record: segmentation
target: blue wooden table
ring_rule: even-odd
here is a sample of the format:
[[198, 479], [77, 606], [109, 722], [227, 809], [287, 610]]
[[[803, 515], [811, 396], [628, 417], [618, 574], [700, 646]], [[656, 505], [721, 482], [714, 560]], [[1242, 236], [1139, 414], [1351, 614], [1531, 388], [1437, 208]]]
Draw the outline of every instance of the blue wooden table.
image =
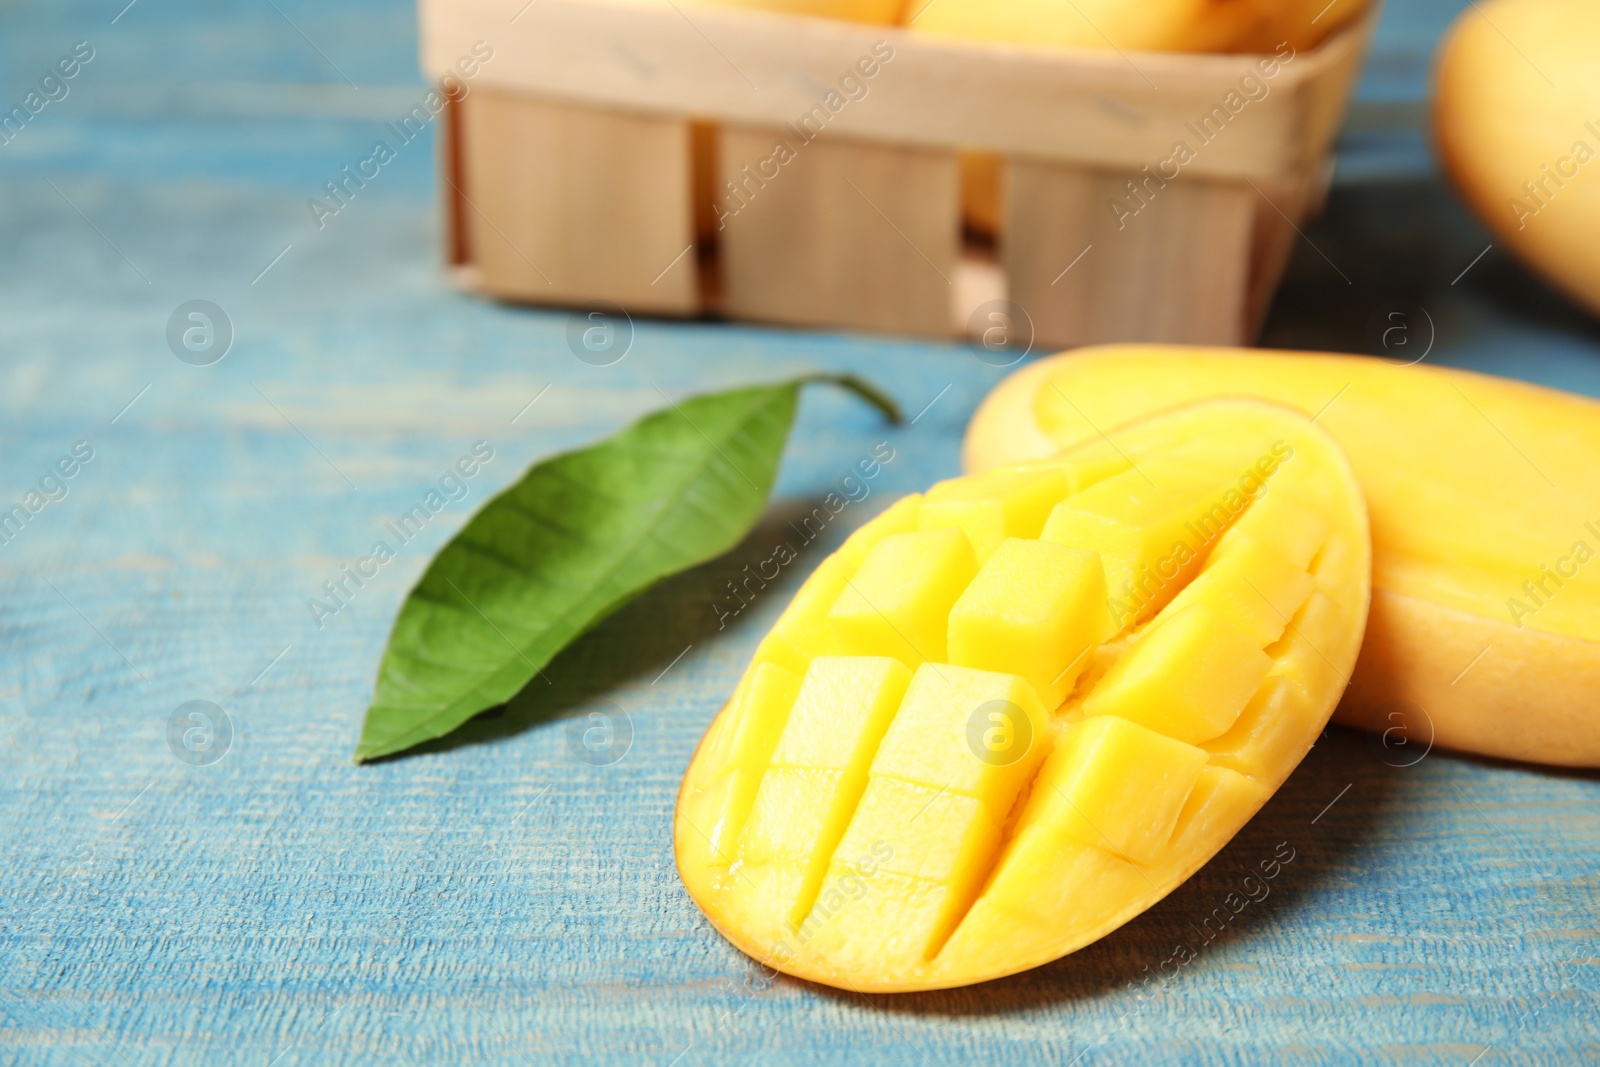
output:
[[[764, 975], [711, 931], [679, 885], [669, 849], [671, 799], [694, 745], [785, 596], [769, 595], [719, 633], [715, 607], [731, 574], [765, 554], [774, 528], [820, 495], [881, 439], [897, 454], [835, 539], [896, 496], [956, 472], [959, 434], [979, 398], [1002, 375], [959, 345], [641, 320], [627, 358], [607, 368], [580, 362], [566, 344], [567, 314], [496, 306], [452, 291], [440, 271], [430, 143], [416, 141], [319, 231], [305, 204], [419, 98], [412, 10], [401, 0], [99, 0], [0, 7], [0, 104], [8, 111], [80, 40], [94, 56], [0, 151], [0, 506], [39, 491], [46, 504], [0, 550], [0, 1063], [598, 1063], [1575, 1063], [1600, 1059], [1600, 785], [1594, 776], [1381, 746], [1334, 728], [1276, 798], [1210, 866], [1140, 920], [1076, 956], [1017, 978], [947, 993], [870, 999]], [[390, 619], [427, 558], [476, 505], [538, 456], [600, 436], [672, 395], [813, 368], [858, 370], [887, 386], [918, 420], [890, 431], [858, 403], [818, 390], [808, 396], [766, 525], [727, 559], [670, 582], [611, 620], [555, 664], [552, 685], [421, 755], [358, 768], [350, 759]], [[1516, 266], [1471, 223], [1434, 175], [1420, 130], [1427, 56], [1460, 0], [1393, 0], [1349, 130], [1331, 208], [1298, 252], [1265, 334], [1274, 345], [1372, 351], [1372, 318], [1399, 305], [1426, 309], [1431, 359], [1600, 393], [1600, 329]], [[480, 440], [495, 458], [336, 614], [316, 619], [307, 605]], [[1283, 842], [1295, 859], [1214, 942], [1196, 936], [1200, 920]], [[223, 334], [169, 345], [169, 319], [192, 300], [212, 301], [233, 335], [225, 358], [206, 366]], [[575, 742], [570, 722], [593, 709], [613, 716], [616, 746], [603, 760]], [[69, 479], [52, 473], [73, 448], [93, 451]], [[194, 700], [216, 705], [209, 737], [191, 716]], [[1161, 970], [1181, 943], [1194, 958]]]

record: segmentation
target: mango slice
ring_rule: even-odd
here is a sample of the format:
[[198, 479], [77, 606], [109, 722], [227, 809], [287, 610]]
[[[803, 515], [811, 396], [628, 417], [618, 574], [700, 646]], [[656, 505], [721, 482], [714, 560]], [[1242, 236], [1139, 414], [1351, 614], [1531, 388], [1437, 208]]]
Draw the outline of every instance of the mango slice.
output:
[[[966, 434], [964, 466], [973, 473], [1033, 459], [1088, 442], [1123, 439], [1118, 427], [1177, 405], [1224, 396], [1254, 396], [1306, 412], [1339, 442], [1359, 477], [1372, 516], [1374, 597], [1365, 645], [1336, 721], [1404, 738], [1419, 753], [1432, 744], [1498, 757], [1576, 766], [1600, 766], [1600, 719], [1594, 714], [1600, 686], [1600, 474], [1600, 403], [1532, 385], [1427, 365], [1405, 366], [1373, 358], [1155, 346], [1118, 346], [1084, 350], [1040, 361], [1004, 380], [981, 405]], [[1240, 541], [1264, 542], [1283, 558], [1251, 565], [1251, 591], [1274, 603], [1275, 611], [1243, 601], [1212, 603], [1234, 626], [1260, 639], [1284, 604], [1303, 595], [1294, 568], [1304, 567], [1326, 535], [1317, 509], [1295, 491], [1265, 494], [1217, 544], [1217, 582], [1225, 579], [1224, 554]], [[1319, 594], [1339, 598], [1341, 591], [1318, 581]]]
[[943, 483], [891, 506], [815, 570], [770, 633], [687, 769], [675, 814], [675, 853], [686, 888], [714, 924], [746, 954], [793, 975], [862, 991], [952, 987], [1024, 970], [1078, 949], [1139, 914], [1197, 870], [1254, 814], [1309, 749], [1341, 695], [1361, 641], [1370, 587], [1370, 547], [1364, 503], [1347, 462], [1329, 437], [1299, 413], [1251, 400], [1222, 400], [1181, 409], [1048, 459]]
[[1600, 316], [1600, 128], [1600, 8], [1590, 0], [1485, 0], [1464, 10], [1445, 37], [1435, 71], [1433, 123], [1444, 167], [1466, 201], [1497, 236], [1495, 241]]

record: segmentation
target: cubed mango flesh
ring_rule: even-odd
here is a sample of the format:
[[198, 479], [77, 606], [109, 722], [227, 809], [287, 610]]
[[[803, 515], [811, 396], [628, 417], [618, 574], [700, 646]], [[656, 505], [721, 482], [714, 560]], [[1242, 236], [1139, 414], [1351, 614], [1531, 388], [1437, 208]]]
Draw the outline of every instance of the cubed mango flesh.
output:
[[817, 657], [809, 667], [762, 780], [737, 853], [741, 864], [787, 863], [795, 869], [790, 923], [797, 926], [814, 902], [826, 866], [865, 790], [869, 766], [910, 682], [910, 672], [897, 660], [878, 657]]
[[1189, 792], [1208, 758], [1206, 751], [1112, 714], [1079, 720], [1066, 729], [1039, 775], [1017, 826], [1019, 833], [1036, 823], [1056, 824], [1081, 841], [1140, 863], [1147, 863], [1164, 851]]
[[1059, 706], [1085, 665], [1091, 652], [1120, 628], [1107, 605], [1104, 570], [1097, 552], [1017, 537], [1006, 540], [987, 561], [951, 609], [948, 625], [948, 657], [952, 664], [1023, 676], [1048, 710]]
[[[1262, 805], [1316, 739], [1340, 694], [1362, 637], [1371, 552], [1361, 495], [1336, 445], [1307, 418], [1268, 404], [1222, 400], [1157, 417], [1113, 451], [1096, 448], [941, 486], [867, 524], [799, 590], [689, 766], [680, 796], [674, 845], [686, 887], [719, 929], [750, 956], [801, 977], [868, 992], [939, 988], [1002, 976], [1074, 951], [1143, 911], [1205, 863]], [[1167, 554], [1183, 538], [1190, 551], [1135, 612], [1118, 615], [1107, 574], [1137, 575]], [[1253, 511], [1264, 500], [1310, 502], [1306, 508]]]
[[1055, 504], [1066, 495], [1069, 478], [1065, 468], [1046, 466], [998, 471], [979, 478], [960, 478], [938, 483], [929, 490], [920, 509], [920, 526], [925, 530], [955, 527], [966, 531], [980, 564], [984, 563], [1007, 538], [1036, 538]]
[[869, 552], [852, 578], [848, 579], [828, 612], [828, 619], [842, 646], [857, 654], [894, 657], [909, 665], [945, 659], [947, 614], [976, 571], [976, 559], [969, 538], [958, 527], [930, 531], [895, 534], [884, 538]]
[[1204, 603], [1194, 603], [1163, 617], [1123, 655], [1081, 704], [1085, 716], [1117, 715], [1192, 744], [1218, 736], [1230, 728], [1273, 665], [1259, 645]]
[[1246, 532], [1218, 544], [1206, 569], [1174, 599], [1171, 606], [1176, 613], [1191, 603], [1202, 603], [1262, 648], [1275, 642], [1315, 587], [1315, 581], [1307, 571], [1267, 543]]
[[1062, 501], [1051, 513], [1040, 535], [1041, 540], [1093, 550], [1100, 555], [1105, 571], [1110, 604], [1120, 629], [1142, 622], [1166, 605], [1198, 570], [1211, 545], [1229, 528], [1237, 513], [1222, 501], [1230, 487], [1211, 477], [1186, 478], [1187, 468], [1156, 468], [1153, 464], [1122, 473]]

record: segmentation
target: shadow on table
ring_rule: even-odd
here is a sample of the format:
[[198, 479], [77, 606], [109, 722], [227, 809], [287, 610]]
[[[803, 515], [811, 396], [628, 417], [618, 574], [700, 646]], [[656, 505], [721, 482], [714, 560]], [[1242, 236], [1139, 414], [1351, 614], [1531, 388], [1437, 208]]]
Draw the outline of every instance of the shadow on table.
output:
[[[1336, 186], [1323, 213], [1298, 242], [1259, 339], [1262, 347], [1361, 353], [1408, 361], [1420, 355], [1418, 340], [1425, 334], [1434, 341], [1427, 362], [1454, 363], [1453, 355], [1472, 345], [1489, 322], [1504, 330], [1564, 333], [1589, 342], [1600, 342], [1600, 321], [1519, 262], [1498, 238], [1488, 232], [1441, 179], [1420, 177]], [[1484, 369], [1516, 375], [1518, 355], [1506, 352], [1504, 365]], [[1425, 310], [1431, 322], [1412, 321], [1406, 316], [1415, 309]]]
[[[499, 741], [540, 725], [572, 715], [610, 691], [638, 680], [651, 680], [668, 671], [687, 647], [725, 639], [743, 628], [776, 617], [776, 610], [791, 600], [802, 581], [842, 540], [847, 531], [829, 529], [813, 543], [805, 544], [797, 530], [799, 521], [821, 505], [820, 499], [776, 501], [746, 539], [724, 556], [665, 580], [599, 624], [567, 648], [507, 704], [481, 714], [451, 734], [396, 755], [391, 759]], [[732, 612], [738, 605], [728, 584], [746, 577], [746, 568], [768, 559], [780, 542], [792, 545], [798, 557], [762, 590], [748, 609]]]
[[[1014, 976], [961, 988], [932, 992], [870, 996], [805, 982], [816, 995], [856, 1003], [868, 998], [876, 1010], [931, 1017], [996, 1015], [1073, 1000], [1112, 999], [1113, 1010], [1125, 1007], [1124, 1025], [1135, 1026], [1140, 1014], [1156, 1010], [1147, 999], [1185, 995], [1185, 984], [1216, 966], [1245, 964], [1277, 936], [1311, 895], [1331, 882], [1374, 825], [1386, 816], [1399, 769], [1383, 764], [1363, 734], [1332, 726], [1288, 781], [1232, 841], [1198, 873], [1142, 915], [1098, 941], [1058, 961]], [[1248, 902], [1234, 914], [1224, 903], [1230, 893]], [[1111, 1038], [1118, 1023], [1105, 1032], [1078, 1036], [1087, 1042]], [[1263, 872], [1276, 864], [1276, 878], [1266, 879]], [[1101, 1004], [1094, 1018], [1104, 1018], [1107, 1007]]]

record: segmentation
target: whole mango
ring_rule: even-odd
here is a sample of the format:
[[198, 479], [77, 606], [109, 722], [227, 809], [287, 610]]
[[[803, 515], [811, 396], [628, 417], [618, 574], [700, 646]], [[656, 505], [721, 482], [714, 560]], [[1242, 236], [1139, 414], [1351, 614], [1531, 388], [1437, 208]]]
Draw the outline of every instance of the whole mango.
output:
[[1439, 55], [1435, 81], [1434, 122], [1438, 147], [1447, 171], [1464, 198], [1504, 245], [1532, 268], [1596, 313], [1600, 313], [1600, 6], [1589, 0], [1486, 0], [1465, 10], [1448, 33]]

